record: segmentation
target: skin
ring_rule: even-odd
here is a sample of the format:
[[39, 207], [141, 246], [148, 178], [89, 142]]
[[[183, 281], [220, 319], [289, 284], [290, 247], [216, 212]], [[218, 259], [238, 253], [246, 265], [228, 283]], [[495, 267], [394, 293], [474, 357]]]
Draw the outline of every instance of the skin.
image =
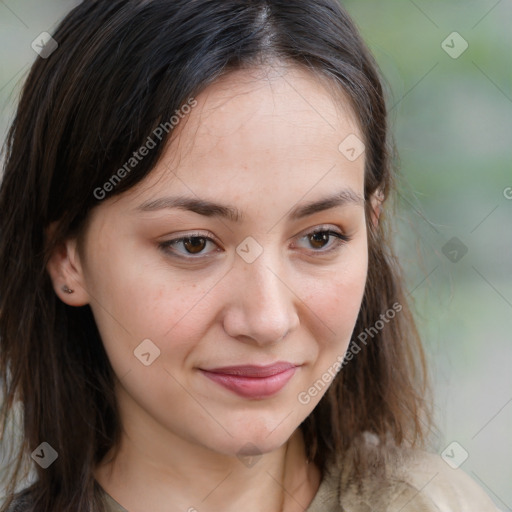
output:
[[[311, 413], [328, 386], [306, 404], [298, 402], [298, 394], [308, 390], [347, 349], [362, 299], [367, 271], [367, 236], [364, 201], [350, 202], [294, 220], [289, 216], [291, 209], [346, 189], [363, 199], [364, 181], [364, 155], [350, 162], [337, 148], [350, 133], [364, 139], [348, 103], [308, 71], [282, 66], [234, 72], [213, 84], [197, 97], [198, 104], [174, 132], [171, 144], [151, 174], [135, 187], [118, 196], [106, 199], [92, 211], [80, 244], [71, 238], [56, 251], [48, 266], [57, 295], [70, 306], [90, 304], [117, 380], [116, 389], [123, 429], [121, 445], [97, 468], [96, 478], [105, 490], [131, 512], [208, 511], [303, 511], [316, 494], [322, 475], [312, 462], [308, 464], [299, 424]], [[244, 399], [205, 377], [199, 369], [256, 363], [263, 365], [285, 360], [300, 365], [286, 386], [270, 398]], [[140, 204], [176, 194], [235, 206], [244, 217], [238, 222], [175, 208], [139, 211]], [[191, 255], [184, 243], [163, 248], [160, 243], [185, 236], [209, 236], [211, 232], [215, 241], [194, 240], [204, 252]], [[161, 355], [146, 367], [133, 354], [143, 339], [151, 339]], [[249, 264], [235, 250], [250, 235], [264, 252]], [[336, 236], [318, 241], [306, 236], [319, 227], [349, 236], [351, 240], [338, 245]], [[64, 284], [75, 291], [71, 295], [61, 291]]]

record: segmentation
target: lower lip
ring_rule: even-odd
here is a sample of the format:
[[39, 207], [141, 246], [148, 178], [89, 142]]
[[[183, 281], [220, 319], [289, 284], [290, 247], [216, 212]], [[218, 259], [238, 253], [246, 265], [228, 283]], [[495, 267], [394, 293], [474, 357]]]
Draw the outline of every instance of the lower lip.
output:
[[202, 373], [210, 379], [242, 397], [256, 399], [269, 397], [280, 391], [292, 377], [296, 371], [296, 367], [292, 367], [278, 374], [263, 378], [251, 377], [243, 377], [236, 375], [223, 374], [210, 372], [201, 369]]

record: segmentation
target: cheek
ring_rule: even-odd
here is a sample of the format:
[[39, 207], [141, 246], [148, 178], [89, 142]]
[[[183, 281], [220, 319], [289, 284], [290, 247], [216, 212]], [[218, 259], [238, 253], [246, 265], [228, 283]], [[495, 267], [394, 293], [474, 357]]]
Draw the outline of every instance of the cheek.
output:
[[211, 275], [200, 278], [193, 274], [173, 273], [161, 265], [140, 265], [141, 258], [124, 258], [119, 255], [112, 254], [98, 270], [88, 282], [92, 296], [91, 307], [107, 353], [116, 372], [120, 375], [139, 367], [140, 363], [134, 356], [134, 352], [143, 340], [150, 340], [163, 355], [171, 349], [174, 355], [178, 359], [190, 350], [191, 340], [199, 339], [207, 321], [207, 315], [205, 298], [214, 286], [216, 281]]
[[361, 240], [348, 248], [341, 263], [334, 268], [319, 273], [306, 281], [303, 277], [302, 295], [307, 306], [315, 313], [319, 323], [324, 324], [325, 332], [329, 333], [328, 340], [336, 344], [350, 336], [357, 319], [365, 287], [367, 275], [367, 246], [365, 240]]
[[[313, 334], [316, 347], [316, 356], [309, 369], [305, 374], [301, 389], [307, 394], [313, 385], [312, 393], [307, 395], [307, 401], [299, 403], [308, 404], [312, 407], [319, 401], [333, 379], [339, 364], [342, 360], [349, 344], [358, 316], [367, 278], [367, 246], [365, 240], [350, 247], [346, 257], [336, 270], [308, 281], [309, 289], [305, 294], [305, 303], [314, 313], [315, 322], [308, 328]], [[315, 386], [315, 382], [319, 382], [323, 377], [327, 378], [321, 385]]]

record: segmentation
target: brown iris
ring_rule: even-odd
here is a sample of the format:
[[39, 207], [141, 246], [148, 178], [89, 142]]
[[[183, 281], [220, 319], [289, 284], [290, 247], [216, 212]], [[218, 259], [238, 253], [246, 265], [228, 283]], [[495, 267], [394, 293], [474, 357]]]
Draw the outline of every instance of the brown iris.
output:
[[190, 238], [186, 238], [183, 240], [183, 244], [187, 251], [192, 254], [197, 254], [204, 250], [206, 243], [206, 239], [199, 237], [192, 237]]
[[314, 233], [310, 235], [308, 237], [312, 246], [315, 248], [319, 249], [324, 247], [325, 245], [329, 240], [330, 234], [325, 232], [317, 232], [319, 233]]

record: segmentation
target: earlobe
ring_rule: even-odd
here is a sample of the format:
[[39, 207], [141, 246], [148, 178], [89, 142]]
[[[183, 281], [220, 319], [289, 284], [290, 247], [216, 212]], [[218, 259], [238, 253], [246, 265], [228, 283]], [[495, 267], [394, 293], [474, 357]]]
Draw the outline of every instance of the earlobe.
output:
[[65, 303], [71, 306], [82, 306], [89, 303], [89, 297], [86, 291], [83, 272], [76, 244], [76, 240], [70, 239], [57, 246], [52, 253], [47, 264], [47, 271], [51, 278], [54, 290], [58, 297]]

